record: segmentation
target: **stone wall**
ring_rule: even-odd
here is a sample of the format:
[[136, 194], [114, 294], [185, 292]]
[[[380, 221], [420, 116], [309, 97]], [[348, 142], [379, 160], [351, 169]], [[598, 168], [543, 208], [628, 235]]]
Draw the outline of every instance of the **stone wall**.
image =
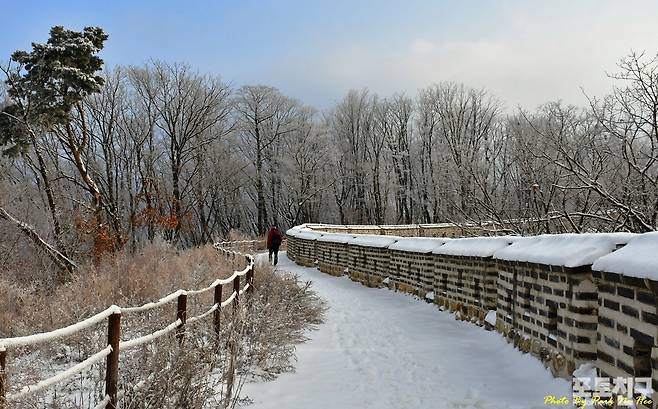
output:
[[[298, 264], [313, 265], [317, 261], [322, 271], [335, 275], [348, 274], [351, 279], [372, 287], [384, 287], [412, 294], [455, 313], [456, 317], [496, 331], [521, 350], [540, 359], [555, 376], [571, 378], [574, 369], [585, 362], [595, 362], [600, 377], [652, 377], [654, 386], [658, 384], [658, 281], [592, 270], [593, 261], [586, 258], [578, 265], [568, 267], [555, 261], [544, 263], [500, 258], [493, 256], [455, 255], [397, 246], [389, 243], [404, 240], [403, 228], [395, 228], [398, 238], [390, 237], [388, 245], [380, 240], [374, 245], [375, 236], [354, 235], [355, 240], [336, 243], [328, 235], [321, 241], [315, 236], [293, 234], [288, 236], [290, 252]], [[589, 251], [593, 246], [597, 258], [613, 252], [624, 243], [607, 248], [592, 236], [593, 242], [582, 248]], [[485, 318], [494, 312], [496, 317], [495, 323]], [[567, 242], [573, 235], [564, 235]], [[448, 244], [458, 240], [448, 240]]]
[[[380, 287], [387, 284], [385, 281], [390, 267], [390, 259], [391, 255], [388, 249], [388, 244], [381, 246], [368, 246], [366, 245], [349, 243], [347, 244], [349, 255], [347, 269], [348, 274], [351, 279], [370, 287]], [[386, 240], [389, 244], [393, 242], [392, 240]]]
[[389, 288], [415, 295], [424, 298], [433, 291], [433, 284], [434, 278], [432, 272], [433, 270], [434, 258], [432, 254], [417, 252], [412, 252], [396, 250], [390, 250], [390, 265], [388, 269]]
[[550, 362], [554, 375], [567, 377], [582, 363], [596, 360], [597, 310], [598, 306], [596, 288], [592, 282], [591, 270], [587, 267], [577, 269], [523, 262], [498, 261], [498, 284], [499, 292], [498, 315], [502, 318], [497, 327], [498, 331], [512, 338], [524, 352], [532, 352], [539, 357], [550, 352], [551, 358], [546, 357], [546, 362]]
[[403, 237], [464, 237], [490, 235], [503, 234], [504, 230], [497, 229], [495, 225], [462, 225], [451, 223], [443, 223], [439, 224], [397, 225], [366, 226], [356, 225], [306, 225], [314, 231], [329, 233], [355, 234], [374, 235], [387, 235]]
[[597, 366], [604, 377], [652, 377], [654, 388], [658, 385], [658, 350], [656, 342], [658, 338], [658, 318], [656, 293], [658, 289], [658, 281], [625, 276], [618, 274], [594, 271], [593, 275], [598, 289], [598, 340], [596, 345]]
[[[492, 236], [508, 234], [512, 231], [537, 231], [537, 225], [545, 226], [546, 221], [516, 220], [517, 221], [499, 222], [490, 221], [477, 224], [471, 223], [445, 223], [402, 225], [346, 225], [312, 224], [304, 225], [317, 232], [379, 235], [390, 235], [402, 237], [446, 237], [450, 238]], [[556, 221], [551, 223], [551, 231], [564, 231], [565, 227]]]
[[490, 310], [496, 310], [496, 289], [497, 266], [496, 261], [490, 258], [476, 257], [468, 257], [449, 255], [440, 255], [434, 254], [434, 274], [435, 302], [453, 312], [459, 312], [460, 316], [475, 322], [483, 323], [486, 313]]
[[317, 251], [318, 267], [320, 271], [336, 276], [342, 276], [347, 268], [350, 255], [346, 242], [328, 242], [317, 246]]

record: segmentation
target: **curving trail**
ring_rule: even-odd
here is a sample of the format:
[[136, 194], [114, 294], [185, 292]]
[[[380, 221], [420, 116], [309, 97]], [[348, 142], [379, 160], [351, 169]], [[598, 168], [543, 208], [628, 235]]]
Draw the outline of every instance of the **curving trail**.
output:
[[548, 408], [542, 403], [546, 394], [570, 397], [571, 385], [567, 381], [554, 379], [538, 361], [515, 350], [496, 333], [456, 320], [449, 314], [409, 296], [382, 289], [367, 288], [344, 277], [333, 277], [313, 269], [297, 266], [282, 253], [278, 269], [298, 274], [302, 279], [312, 281], [314, 290], [328, 302], [326, 322], [318, 330], [309, 333], [310, 341], [298, 347], [296, 372], [282, 375], [272, 382], [246, 384], [242, 392], [255, 401], [249, 408], [257, 409], [282, 408], [290, 409], [351, 408], [396, 409], [419, 408], [497, 409], [510, 408]]

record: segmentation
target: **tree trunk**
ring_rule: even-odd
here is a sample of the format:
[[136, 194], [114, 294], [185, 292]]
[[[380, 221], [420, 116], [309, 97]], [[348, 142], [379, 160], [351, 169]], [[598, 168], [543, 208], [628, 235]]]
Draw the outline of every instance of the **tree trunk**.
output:
[[257, 234], [261, 235], [265, 233], [265, 225], [267, 222], [267, 213], [265, 201], [262, 168], [262, 147], [260, 141], [260, 135], [259, 128], [255, 127], [256, 143], [256, 170], [257, 208], [258, 217], [257, 222]]
[[44, 185], [44, 190], [46, 194], [48, 204], [53, 224], [55, 243], [58, 249], [66, 256], [66, 254], [62, 238], [63, 232], [59, 218], [59, 214], [54, 197], [46, 164], [41, 151], [41, 147], [39, 146], [34, 134], [31, 132], [31, 140], [38, 163], [38, 170]]
[[75, 263], [51, 245], [41, 238], [32, 226], [17, 219], [5, 210], [4, 208], [0, 207], [0, 218], [5, 220], [13, 224], [31, 240], [37, 247], [45, 252], [59, 269], [58, 282], [64, 282], [68, 276], [78, 267]]
[[181, 223], [181, 203], [180, 180], [180, 169], [177, 163], [179, 161], [175, 160], [172, 163], [172, 172], [173, 206], [173, 214], [176, 220], [173, 238], [176, 243], [180, 237]]

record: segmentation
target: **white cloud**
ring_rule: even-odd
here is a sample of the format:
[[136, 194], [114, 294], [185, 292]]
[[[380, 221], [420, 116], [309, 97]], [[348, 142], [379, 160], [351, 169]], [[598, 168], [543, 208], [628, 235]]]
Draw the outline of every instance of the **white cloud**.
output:
[[442, 81], [462, 82], [470, 86], [487, 88], [498, 98], [505, 102], [508, 109], [513, 109], [518, 105], [532, 109], [545, 102], [560, 99], [568, 103], [585, 104], [586, 100], [581, 91], [582, 86], [590, 95], [600, 95], [609, 91], [611, 83], [605, 72], [614, 72], [619, 59], [633, 49], [653, 54], [658, 52], [655, 27], [658, 27], [658, 8], [641, 12], [624, 2], [611, 2], [603, 10], [590, 10], [564, 3], [547, 15], [530, 7], [511, 10], [499, 19], [497, 27], [483, 36], [462, 36], [458, 33], [430, 35], [426, 32], [405, 44], [369, 44], [358, 37], [350, 44], [329, 44], [312, 55], [305, 55], [303, 69], [283, 63], [279, 72], [303, 94], [312, 93], [316, 103], [324, 98], [314, 95], [321, 94], [328, 97], [327, 105], [344, 95], [347, 89], [365, 86], [378, 93], [385, 94], [402, 91], [412, 95], [420, 88]]
[[427, 40], [419, 38], [414, 40], [411, 45], [411, 49], [413, 53], [424, 55], [430, 54], [435, 48], [435, 45], [431, 42]]

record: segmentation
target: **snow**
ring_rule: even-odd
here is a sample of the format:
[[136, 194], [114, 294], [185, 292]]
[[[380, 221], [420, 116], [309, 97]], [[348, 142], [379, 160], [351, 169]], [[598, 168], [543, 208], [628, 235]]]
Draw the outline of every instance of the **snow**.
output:
[[432, 290], [432, 292], [428, 292], [425, 296], [425, 299], [433, 301], [435, 298], [435, 294]]
[[419, 224], [418, 226], [422, 228], [435, 228], [452, 227], [459, 226], [459, 225], [452, 223], [436, 223], [434, 224]]
[[599, 258], [592, 266], [593, 270], [616, 273], [641, 278], [647, 278], [658, 281], [658, 257], [656, 253], [658, 252], [658, 232], [652, 232], [640, 235], [630, 241], [627, 245], [612, 253]]
[[223, 284], [221, 285], [232, 283], [235, 278], [239, 276], [243, 276], [246, 275], [249, 270], [254, 267], [254, 263], [253, 259], [252, 259], [249, 265], [242, 270], [240, 271], [236, 271], [228, 278], [224, 279], [220, 279], [216, 281], [219, 284]]
[[[296, 226], [286, 231], [286, 235], [293, 237], [297, 237], [299, 233], [309, 233], [307, 232], [319, 234], [305, 225], [299, 225], [301, 226]], [[320, 227], [322, 226], [317, 226]]]
[[576, 267], [594, 264], [597, 259], [614, 251], [619, 246], [625, 244], [638, 235], [628, 233], [599, 233], [595, 234], [567, 234], [545, 235], [524, 238], [503, 249], [499, 250], [494, 253], [495, 258], [503, 260], [530, 262], [549, 265], [569, 267]]
[[314, 269], [296, 266], [282, 253], [278, 270], [291, 272], [313, 282], [312, 288], [327, 302], [326, 320], [317, 330], [308, 332], [309, 341], [297, 347], [296, 372], [283, 374], [273, 381], [246, 384], [241, 393], [254, 400], [254, 404], [245, 407], [251, 409], [315, 409], [338, 408], [388, 409], [411, 408], [474, 409], [547, 408], [543, 403], [545, 395], [571, 396], [571, 382], [555, 379], [536, 358], [518, 351], [497, 333], [455, 319], [450, 313], [440, 311], [435, 305], [421, 302], [409, 296], [384, 289], [367, 288], [344, 277], [329, 276]]
[[323, 242], [340, 243], [344, 244], [349, 242], [357, 236], [354, 235], [334, 233], [326, 233], [321, 237], [316, 240], [319, 242]]
[[303, 230], [297, 227], [294, 227], [286, 231], [286, 235], [292, 237], [294, 237], [302, 231]]
[[180, 326], [182, 322], [179, 318], [176, 321], [170, 324], [166, 327], [162, 329], [141, 337], [126, 341], [121, 341], [119, 349], [121, 351], [131, 349], [145, 344], [150, 343], [163, 336], [171, 332]]
[[101, 323], [111, 315], [117, 313], [121, 313], [121, 309], [117, 306], [113, 305], [102, 312], [84, 320], [66, 327], [45, 333], [36, 334], [28, 336], [0, 339], [0, 352], [8, 348], [12, 348], [39, 344], [71, 336], [90, 327]]
[[395, 250], [407, 252], [411, 252], [424, 254], [431, 253], [441, 247], [442, 245], [451, 240], [446, 238], [420, 238], [414, 237], [412, 238], [402, 238], [395, 243], [389, 246], [389, 250]]
[[[208, 287], [197, 290], [184, 290], [180, 289], [162, 298], [156, 302], [150, 302], [141, 306], [122, 308], [121, 311], [125, 313], [143, 312], [160, 307], [176, 299], [181, 295], [196, 295], [204, 293], [214, 289], [217, 285], [224, 285], [232, 283], [236, 277], [240, 277], [246, 275], [250, 269], [254, 268], [254, 261], [253, 257], [249, 256], [251, 262], [242, 270], [238, 271], [234, 271], [230, 277], [223, 279], [217, 279]], [[231, 252], [241, 256], [245, 256], [245, 254], [236, 252]]]
[[223, 283], [226, 279], [225, 280], [217, 279], [207, 287], [197, 290], [190, 290], [186, 291], [187, 296], [188, 295], [195, 295], [202, 294], [209, 291], [214, 290], [214, 288]]
[[216, 311], [219, 307], [219, 304], [214, 304], [210, 309], [203, 313], [197, 316], [190, 318], [186, 320], [186, 324], [193, 324], [204, 319], [205, 318]]
[[225, 241], [214, 244], [215, 248], [220, 249], [222, 249], [227, 250], [223, 246], [234, 246], [243, 244], [258, 243], [262, 242], [264, 240], [253, 239], [251, 240], [243, 240], [229, 241]]
[[141, 306], [123, 308], [121, 312], [128, 313], [143, 312], [157, 308], [162, 306], [176, 299], [181, 295], [185, 295], [187, 293], [183, 290], [180, 289], [160, 299], [156, 302], [150, 302], [145, 304]]
[[485, 317], [485, 321], [493, 326], [497, 325], [496, 324], [497, 315], [496, 314], [496, 310], [489, 310], [486, 315]]
[[325, 234], [326, 233], [321, 233], [309, 231], [301, 231], [292, 236], [303, 240], [315, 240]]
[[92, 366], [100, 362], [112, 352], [112, 346], [108, 346], [84, 361], [79, 363], [68, 369], [50, 378], [41, 381], [36, 384], [23, 387], [21, 390], [13, 394], [7, 396], [7, 401], [12, 401], [37, 392], [50, 387], [71, 378], [79, 373], [86, 371]]
[[234, 291], [231, 295], [231, 296], [221, 303], [221, 306], [222, 308], [231, 304], [237, 295], [238, 294]]
[[593, 380], [598, 376], [596, 367], [593, 362], [585, 362], [580, 365], [573, 373], [573, 378], [586, 378], [592, 380], [592, 385], [594, 384]]
[[498, 237], [478, 237], [454, 239], [446, 242], [446, 244], [436, 249], [433, 253], [436, 254], [460, 256], [481, 257], [491, 257], [497, 251], [507, 247], [516, 241], [523, 240], [523, 238], [514, 236], [500, 236]]
[[361, 246], [363, 247], [386, 248], [397, 241], [401, 239], [401, 237], [384, 235], [359, 235], [348, 243], [351, 245]]

